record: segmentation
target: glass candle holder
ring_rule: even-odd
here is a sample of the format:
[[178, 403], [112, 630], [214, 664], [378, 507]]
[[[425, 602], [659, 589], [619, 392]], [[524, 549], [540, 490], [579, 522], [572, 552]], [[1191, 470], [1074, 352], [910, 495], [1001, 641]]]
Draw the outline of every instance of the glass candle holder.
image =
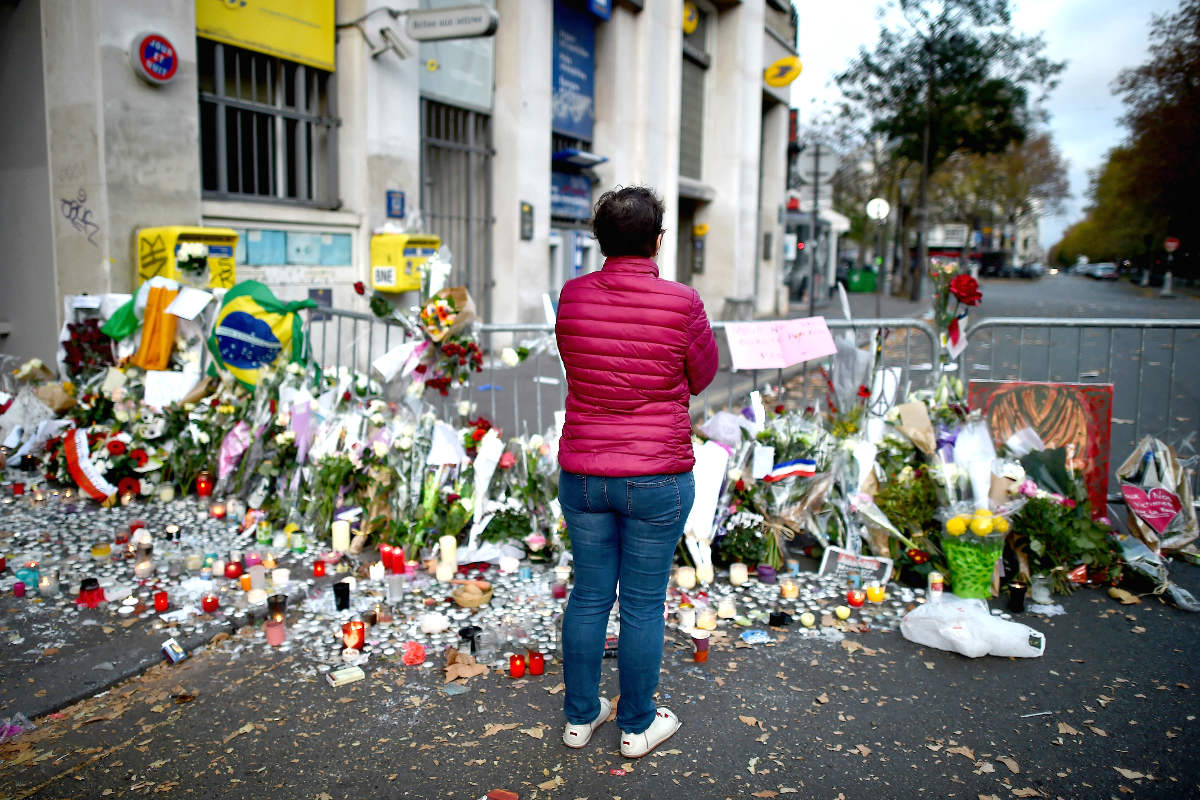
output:
[[154, 594], [153, 599], [155, 611], [158, 613], [163, 613], [167, 611], [169, 607], [169, 594], [165, 591], [159, 591]]
[[206, 470], [200, 472], [197, 476], [195, 484], [196, 492], [197, 496], [203, 498], [211, 496], [213, 491], [214, 483], [211, 473]]
[[266, 641], [269, 646], [276, 647], [283, 645], [286, 641], [286, 627], [284, 622], [268, 620], [264, 627]]
[[691, 590], [696, 586], [697, 580], [696, 571], [693, 567], [681, 566], [676, 570], [676, 583], [679, 588], [685, 590]]
[[285, 618], [288, 599], [288, 596], [284, 594], [274, 594], [267, 598], [268, 609], [267, 616], [268, 620], [282, 623]]
[[202, 610], [206, 613], [211, 614], [217, 611], [219, 607], [219, 599], [215, 594], [209, 593], [202, 596], [201, 601]]
[[348, 649], [361, 650], [365, 647], [365, 623], [361, 620], [351, 620], [342, 624], [342, 639], [344, 647]]
[[730, 565], [730, 583], [734, 586], [740, 586], [747, 582], [748, 578], [748, 566], [744, 563], [737, 562]]

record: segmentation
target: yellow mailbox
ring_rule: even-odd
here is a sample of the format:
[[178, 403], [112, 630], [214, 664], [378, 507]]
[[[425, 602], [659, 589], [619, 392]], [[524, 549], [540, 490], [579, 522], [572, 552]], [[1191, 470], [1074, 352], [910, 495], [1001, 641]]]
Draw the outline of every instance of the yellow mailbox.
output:
[[134, 259], [137, 266], [137, 286], [154, 276], [162, 276], [196, 288], [231, 288], [237, 280], [234, 255], [238, 235], [233, 229], [212, 227], [164, 226], [140, 229], [136, 235]]
[[377, 234], [372, 236], [370, 248], [371, 272], [371, 284], [374, 289], [386, 292], [401, 292], [419, 290], [421, 286], [421, 269], [425, 263], [440, 248], [440, 238], [430, 234]]

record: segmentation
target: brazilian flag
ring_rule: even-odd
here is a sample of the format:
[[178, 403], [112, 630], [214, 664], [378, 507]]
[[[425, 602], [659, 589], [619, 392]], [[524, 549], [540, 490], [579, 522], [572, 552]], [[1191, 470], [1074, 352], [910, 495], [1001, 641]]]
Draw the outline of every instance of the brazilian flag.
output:
[[216, 366], [228, 370], [248, 389], [257, 385], [260, 370], [291, 361], [302, 361], [304, 352], [302, 324], [298, 310], [316, 307], [317, 303], [311, 299], [286, 303], [277, 299], [267, 286], [256, 281], [242, 281], [234, 286], [225, 296], [217, 316], [213, 333], [207, 342]]

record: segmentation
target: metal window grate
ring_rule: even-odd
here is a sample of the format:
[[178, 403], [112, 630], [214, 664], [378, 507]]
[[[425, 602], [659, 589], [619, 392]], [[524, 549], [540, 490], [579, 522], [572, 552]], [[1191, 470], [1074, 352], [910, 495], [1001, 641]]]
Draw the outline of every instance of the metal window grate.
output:
[[494, 222], [492, 210], [492, 147], [490, 117], [485, 114], [421, 98], [421, 210], [428, 231], [439, 236], [452, 253], [454, 271], [453, 280], [467, 287], [475, 303], [478, 314], [485, 320], [491, 317], [490, 293], [494, 283], [491, 266], [491, 235]]
[[337, 208], [337, 142], [336, 83], [328, 72], [253, 51], [198, 38], [198, 50], [201, 162], [204, 197], [214, 199], [256, 199], [326, 208]]

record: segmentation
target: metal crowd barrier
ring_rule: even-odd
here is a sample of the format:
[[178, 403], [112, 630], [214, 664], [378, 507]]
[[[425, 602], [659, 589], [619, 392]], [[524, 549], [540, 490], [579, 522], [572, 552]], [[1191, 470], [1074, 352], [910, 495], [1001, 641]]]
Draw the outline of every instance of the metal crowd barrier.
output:
[[[967, 349], [959, 356], [959, 368], [965, 382], [980, 379], [1015, 381], [1113, 384], [1113, 395], [1110, 470], [1120, 465], [1146, 433], [1177, 447], [1200, 428], [1200, 319], [1104, 319], [996, 318], [980, 320], [967, 328]], [[1118, 485], [1110, 471], [1110, 488]]]

